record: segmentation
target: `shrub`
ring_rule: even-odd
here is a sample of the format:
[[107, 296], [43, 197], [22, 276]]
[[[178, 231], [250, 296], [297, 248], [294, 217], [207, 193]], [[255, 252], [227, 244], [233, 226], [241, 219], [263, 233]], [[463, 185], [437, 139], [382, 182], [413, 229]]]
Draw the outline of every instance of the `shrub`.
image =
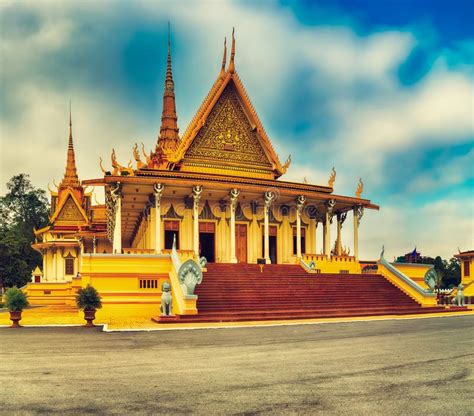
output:
[[9, 311], [21, 311], [29, 305], [29, 303], [25, 294], [25, 293], [16, 287], [13, 287], [8, 289], [5, 293], [5, 305]]
[[99, 294], [95, 288], [89, 285], [84, 288], [80, 288], [77, 293], [76, 298], [76, 304], [79, 309], [86, 310], [100, 309], [102, 307], [101, 298]]

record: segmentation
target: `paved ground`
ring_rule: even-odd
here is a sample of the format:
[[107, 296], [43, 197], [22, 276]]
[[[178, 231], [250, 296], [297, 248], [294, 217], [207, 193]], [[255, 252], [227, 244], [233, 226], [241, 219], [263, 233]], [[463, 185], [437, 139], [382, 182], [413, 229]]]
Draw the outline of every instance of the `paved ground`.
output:
[[474, 316], [411, 320], [359, 322], [317, 325], [150, 332], [104, 333], [98, 329], [72, 328], [25, 328], [18, 330], [0, 328], [0, 350], [2, 355], [0, 367], [0, 414], [22, 414], [261, 414], [414, 415], [474, 415]]

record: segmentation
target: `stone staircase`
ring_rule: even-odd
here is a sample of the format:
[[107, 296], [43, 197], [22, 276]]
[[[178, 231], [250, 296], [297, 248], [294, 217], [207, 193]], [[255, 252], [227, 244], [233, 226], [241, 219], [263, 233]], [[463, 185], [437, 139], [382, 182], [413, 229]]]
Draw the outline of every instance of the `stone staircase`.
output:
[[214, 263], [208, 264], [202, 284], [196, 287], [198, 315], [180, 317], [178, 322], [212, 322], [298, 319], [336, 317], [414, 314], [466, 310], [466, 308], [447, 309], [441, 306], [424, 308], [381, 276], [376, 274], [358, 275], [343, 274], [339, 275], [309, 274], [297, 265], [265, 265], [261, 273], [259, 265]]

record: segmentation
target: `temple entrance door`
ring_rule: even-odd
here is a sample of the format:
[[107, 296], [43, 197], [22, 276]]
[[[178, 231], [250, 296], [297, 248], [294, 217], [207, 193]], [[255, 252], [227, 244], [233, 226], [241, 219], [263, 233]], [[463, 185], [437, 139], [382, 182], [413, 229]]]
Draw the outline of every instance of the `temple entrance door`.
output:
[[199, 222], [199, 246], [200, 256], [204, 256], [208, 262], [212, 263], [215, 262], [215, 222]]
[[236, 224], [236, 255], [238, 263], [247, 263], [247, 224]]
[[[272, 264], [277, 264], [277, 227], [275, 226], [269, 226], [269, 254], [270, 260]], [[262, 235], [262, 258], [264, 258], [265, 257], [264, 252], [264, 235]]]

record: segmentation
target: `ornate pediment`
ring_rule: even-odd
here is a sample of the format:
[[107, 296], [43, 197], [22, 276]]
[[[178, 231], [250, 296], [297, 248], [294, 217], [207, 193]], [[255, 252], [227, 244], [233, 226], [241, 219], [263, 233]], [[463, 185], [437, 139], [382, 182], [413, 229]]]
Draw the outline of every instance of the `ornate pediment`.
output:
[[185, 153], [184, 162], [195, 162], [215, 165], [222, 167], [229, 165], [241, 165], [245, 167], [253, 166], [270, 171], [272, 170], [272, 164], [262, 145], [256, 130], [251, 124], [244, 110], [233, 83], [229, 83], [224, 90], [211, 111], [204, 124]]
[[84, 221], [84, 217], [80, 209], [70, 194], [64, 203], [61, 208], [57, 216], [56, 217], [56, 221], [71, 222], [80, 222]]

